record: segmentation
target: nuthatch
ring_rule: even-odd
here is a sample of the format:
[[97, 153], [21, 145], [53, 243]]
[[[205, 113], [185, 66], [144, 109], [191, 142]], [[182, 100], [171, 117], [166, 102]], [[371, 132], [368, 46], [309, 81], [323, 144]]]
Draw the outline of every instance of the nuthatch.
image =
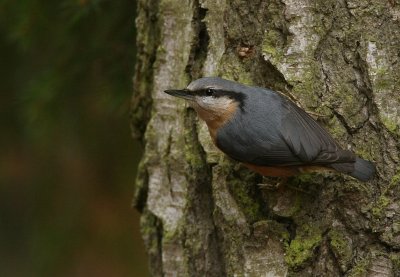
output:
[[342, 149], [327, 131], [323, 128], [308, 114], [288, 99], [272, 90], [248, 86], [235, 82], [215, 77], [206, 77], [191, 82], [186, 89], [178, 90], [165, 90], [168, 94], [188, 100], [201, 119], [205, 121], [214, 144], [222, 151], [234, 160], [241, 162], [250, 169], [265, 176], [287, 177], [306, 172], [311, 172], [323, 170], [332, 170], [347, 174], [361, 181], [367, 181], [375, 175], [375, 166], [370, 162], [356, 156], [353, 152]]

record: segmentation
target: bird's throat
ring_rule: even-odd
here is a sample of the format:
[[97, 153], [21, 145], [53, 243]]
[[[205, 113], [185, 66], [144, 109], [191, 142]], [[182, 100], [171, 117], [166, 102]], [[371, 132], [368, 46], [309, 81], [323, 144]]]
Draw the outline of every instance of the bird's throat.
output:
[[210, 134], [214, 143], [216, 143], [216, 138], [218, 130], [224, 126], [228, 121], [232, 119], [237, 109], [238, 105], [236, 103], [231, 105], [230, 105], [225, 109], [216, 111], [203, 109], [202, 107], [198, 106], [193, 106], [197, 113], [200, 118], [205, 121], [208, 127], [209, 131]]

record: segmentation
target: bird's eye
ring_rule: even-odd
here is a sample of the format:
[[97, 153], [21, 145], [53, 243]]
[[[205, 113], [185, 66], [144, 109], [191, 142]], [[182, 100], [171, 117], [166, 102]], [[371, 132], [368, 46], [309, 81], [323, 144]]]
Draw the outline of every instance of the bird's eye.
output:
[[209, 88], [206, 90], [206, 95], [209, 96], [213, 96], [215, 91], [213, 90], [215, 89]]

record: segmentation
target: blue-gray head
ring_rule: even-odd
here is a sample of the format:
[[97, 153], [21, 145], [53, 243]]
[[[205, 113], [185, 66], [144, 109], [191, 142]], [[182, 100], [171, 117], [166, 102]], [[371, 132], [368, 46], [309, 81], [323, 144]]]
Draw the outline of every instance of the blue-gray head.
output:
[[248, 87], [244, 85], [217, 77], [204, 77], [191, 82], [186, 89], [174, 90], [166, 90], [165, 92], [173, 96], [182, 98], [188, 101], [190, 105], [194, 108], [200, 117], [200, 118], [204, 119], [210, 128], [214, 124], [216, 128], [219, 127], [229, 119], [236, 112], [237, 108], [243, 106], [246, 96], [244, 92]]

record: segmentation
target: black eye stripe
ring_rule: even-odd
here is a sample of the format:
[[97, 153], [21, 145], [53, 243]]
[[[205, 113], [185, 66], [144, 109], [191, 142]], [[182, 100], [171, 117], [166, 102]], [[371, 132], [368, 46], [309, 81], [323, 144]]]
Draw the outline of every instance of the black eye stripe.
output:
[[207, 89], [206, 89], [205, 93], [207, 96], [211, 96], [214, 95], [215, 91], [213, 90], [215, 89], [209, 88]]
[[220, 89], [212, 88], [209, 88], [205, 89], [194, 91], [195, 94], [199, 96], [212, 96], [216, 98], [221, 97], [227, 97], [234, 100], [238, 102], [241, 109], [243, 108], [244, 102], [244, 101], [246, 97], [243, 93], [228, 91]]

